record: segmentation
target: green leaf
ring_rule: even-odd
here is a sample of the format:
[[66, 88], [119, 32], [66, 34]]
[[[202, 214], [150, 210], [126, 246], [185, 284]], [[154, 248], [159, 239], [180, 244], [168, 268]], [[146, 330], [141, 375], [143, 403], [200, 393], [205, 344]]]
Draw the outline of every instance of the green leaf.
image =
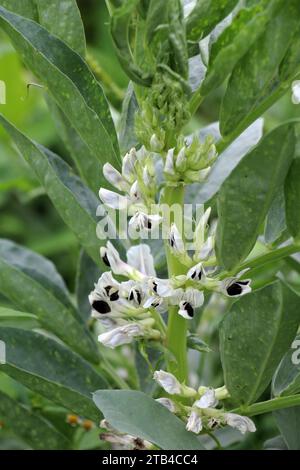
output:
[[275, 195], [266, 219], [266, 222], [264, 236], [267, 243], [270, 244], [276, 242], [281, 236], [286, 229], [285, 204], [284, 193], [283, 188], [280, 188]]
[[99, 261], [99, 247], [102, 243], [97, 237], [96, 232], [97, 222], [96, 213], [99, 202], [95, 195], [89, 190], [73, 172], [71, 168], [60, 158], [45, 148], [32, 141], [19, 131], [0, 114], [0, 121], [18, 147], [19, 151], [34, 171], [38, 179], [48, 195], [61, 217], [78, 239], [81, 244], [95, 261]]
[[86, 46], [84, 28], [76, 1], [77, 0], [35, 0], [38, 9], [39, 23], [43, 26], [50, 32], [58, 37], [71, 47], [75, 51], [84, 57], [86, 52]]
[[[249, 125], [256, 117], [258, 110], [262, 109], [272, 95], [276, 96], [276, 92], [280, 92], [280, 87], [279, 68], [294, 38], [295, 33], [299, 27], [300, 13], [300, 6], [298, 0], [290, 0], [288, 4], [284, 3], [282, 7], [268, 24], [264, 34], [256, 40], [248, 52], [239, 62], [233, 71], [224, 97], [220, 114], [220, 124], [222, 136], [226, 136], [235, 131], [237, 127], [242, 128], [245, 124]], [[284, 83], [284, 92], [288, 84]]]
[[183, 422], [160, 404], [143, 393], [138, 391], [113, 390], [115, 391], [99, 390], [93, 395], [94, 402], [102, 412], [110, 424], [121, 432], [130, 434], [150, 441], [162, 449], [175, 450], [191, 450], [204, 449], [196, 436], [186, 430]]
[[89, 293], [93, 290], [93, 287], [101, 275], [102, 272], [99, 268], [89, 256], [88, 256], [83, 249], [80, 254], [78, 264], [76, 276], [76, 293], [77, 305], [79, 313], [85, 323], [90, 319], [91, 311], [91, 307], [88, 298]]
[[288, 448], [288, 450], [300, 450], [300, 436], [299, 432], [300, 424], [300, 406], [280, 410], [274, 413], [275, 419], [279, 429]]
[[[228, 178], [234, 169], [255, 145], [257, 145], [261, 138], [263, 133], [263, 119], [258, 119], [237, 138], [233, 141], [231, 145], [219, 155], [204, 183], [201, 184], [199, 191], [197, 194], [197, 203], [204, 203], [211, 199], [220, 189], [225, 180]], [[210, 131], [207, 135], [211, 135]]]
[[37, 316], [32, 314], [26, 313], [0, 306], [0, 326], [10, 326], [22, 328], [27, 328], [32, 329], [40, 327]]
[[241, 404], [251, 404], [261, 395], [269, 384], [279, 363], [295, 336], [300, 322], [300, 298], [291, 290], [282, 283], [278, 281], [268, 286], [243, 297], [233, 305], [222, 321], [220, 328], [220, 347], [225, 383], [234, 402]]
[[296, 394], [300, 392], [300, 336], [298, 336], [293, 342], [290, 349], [285, 355], [282, 360], [274, 376], [272, 384], [272, 393], [275, 397], [280, 396], [287, 396]]
[[212, 45], [206, 77], [201, 87], [201, 93], [206, 96], [212, 89], [217, 87], [222, 84], [226, 77], [230, 74], [237, 63], [246, 53], [252, 46], [256, 40], [265, 30], [267, 24], [280, 5], [282, 4], [282, 0], [263, 0], [260, 2], [256, 3], [249, 8], [245, 8], [239, 11], [230, 24]]
[[12, 430], [14, 434], [22, 439], [35, 450], [57, 450], [68, 449], [71, 443], [65, 438], [65, 436], [52, 426], [52, 424], [47, 421], [42, 417], [34, 413], [26, 407], [0, 391], [0, 419], [4, 424], [4, 426]]
[[[86, 48], [84, 30], [80, 14], [75, 0], [54, 0], [52, 3], [47, 0], [36, 0], [38, 5], [39, 15], [39, 23], [52, 33], [68, 44], [74, 50], [84, 57], [86, 53]], [[99, 160], [96, 154], [92, 153], [87, 145], [77, 132], [63, 112], [56, 104], [52, 98], [48, 96], [46, 101], [55, 122], [57, 130], [71, 156], [74, 160], [77, 168], [84, 182], [96, 193], [97, 193], [104, 179], [102, 174], [99, 170]]]
[[41, 256], [7, 240], [0, 239], [0, 292], [8, 298], [21, 309], [36, 315], [42, 327], [54, 333], [71, 347], [93, 362], [97, 362], [99, 358], [97, 346], [70, 300], [62, 280], [52, 263]]
[[114, 126], [106, 99], [101, 87], [82, 58], [57, 37], [52, 35], [45, 29], [33, 21], [14, 14], [0, 7], [0, 25], [10, 38], [14, 46], [28, 66], [48, 90], [92, 153], [96, 155], [100, 163], [107, 161], [119, 165], [119, 150]]
[[72, 125], [62, 110], [58, 107], [53, 99], [49, 96], [46, 100], [47, 104], [56, 126], [58, 132], [67, 150], [74, 161], [81, 177], [85, 184], [96, 194], [98, 194], [99, 188], [107, 183], [102, 173], [97, 156], [91, 152], [89, 148]]
[[198, 41], [209, 34], [215, 26], [231, 12], [238, 2], [237, 0], [197, 0], [195, 7], [193, 9], [187, 18], [186, 22], [187, 38], [193, 41]]
[[5, 8], [15, 13], [26, 17], [36, 21], [38, 17], [37, 6], [35, 0], [0, 0], [0, 5]]
[[107, 387], [107, 383], [86, 361], [66, 347], [56, 341], [36, 332], [14, 328], [0, 327], [0, 339], [6, 343], [6, 364], [0, 365], [0, 371], [5, 373], [31, 390], [81, 416], [97, 421], [99, 420], [100, 415], [92, 400], [92, 392], [99, 387]]
[[276, 436], [276, 437], [269, 439], [266, 441], [264, 443], [263, 449], [266, 450], [288, 450], [286, 444], [283, 439], [280, 435]]
[[124, 101], [123, 100], [122, 111], [119, 126], [119, 141], [121, 153], [124, 154], [132, 148], [138, 146], [138, 142], [135, 133], [135, 115], [138, 110], [138, 105], [134, 90], [133, 84], [130, 81], [128, 87]]
[[286, 218], [287, 226], [291, 234], [297, 241], [300, 237], [300, 158], [296, 158], [292, 163], [287, 176], [285, 183], [285, 196]]
[[276, 193], [283, 183], [294, 155], [295, 145], [295, 132], [293, 124], [285, 124], [278, 127], [271, 132], [248, 154], [244, 157], [225, 182], [220, 191], [218, 201], [218, 213], [219, 217], [216, 238], [216, 249], [219, 263], [229, 270], [245, 259], [252, 249], [256, 241], [261, 226], [267, 214]]

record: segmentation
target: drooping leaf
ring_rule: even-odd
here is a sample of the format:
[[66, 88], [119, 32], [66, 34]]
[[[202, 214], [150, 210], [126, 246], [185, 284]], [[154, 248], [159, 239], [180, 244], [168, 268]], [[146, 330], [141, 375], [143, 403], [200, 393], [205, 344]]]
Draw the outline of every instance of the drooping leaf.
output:
[[238, 2], [237, 0], [197, 0], [196, 4], [186, 20], [187, 38], [193, 41], [198, 41], [209, 34], [214, 27], [231, 12]]
[[77, 305], [79, 313], [85, 323], [89, 320], [91, 313], [91, 307], [88, 298], [88, 294], [93, 290], [94, 286], [101, 274], [101, 270], [87, 254], [82, 250], [80, 254], [78, 264], [76, 276], [76, 291]]
[[291, 234], [297, 241], [300, 237], [300, 158], [296, 158], [292, 163], [287, 176], [285, 183], [285, 196], [286, 218], [287, 226]]
[[300, 322], [300, 297], [281, 282], [277, 281], [272, 284], [243, 297], [233, 305], [222, 321], [220, 329], [220, 346], [225, 382], [233, 400], [240, 404], [249, 404], [254, 402], [268, 386], [279, 363], [295, 336]]
[[115, 391], [99, 390], [93, 395], [95, 404], [101, 410], [105, 417], [111, 425], [120, 431], [126, 433], [148, 440], [162, 449], [175, 450], [183, 449], [188, 450], [204, 449], [197, 437], [185, 430], [184, 423], [163, 406], [148, 396], [141, 392], [136, 391], [114, 390]]
[[0, 291], [16, 305], [24, 311], [36, 315], [41, 326], [55, 334], [75, 350], [93, 362], [97, 362], [99, 358], [97, 347], [94, 341], [71, 302], [61, 278], [50, 261], [10, 241], [1, 239], [0, 244]]
[[77, 0], [34, 0], [37, 6], [38, 12], [39, 23], [45, 27], [49, 31], [61, 39], [75, 51], [84, 57], [86, 52], [86, 48], [84, 28], [76, 1]]
[[255, 243], [261, 226], [267, 214], [274, 197], [278, 190], [282, 185], [294, 155], [295, 145], [295, 133], [293, 124], [286, 124], [278, 127], [271, 132], [249, 153], [244, 157], [232, 172], [223, 185], [219, 194], [218, 203], [218, 213], [219, 217], [216, 238], [216, 247], [218, 259], [220, 264], [230, 270], [248, 256]]
[[[234, 69], [229, 82], [223, 101], [220, 116], [220, 126], [222, 135], [226, 136], [240, 128], [252, 122], [256, 117], [258, 110], [263, 109], [264, 102], [268, 104], [269, 97], [279, 91], [282, 84], [279, 77], [279, 72], [280, 66], [286, 54], [294, 39], [296, 33], [299, 27], [300, 13], [300, 5], [298, 0], [292, 0], [287, 3], [285, 1], [282, 7], [268, 24], [264, 34], [256, 40], [248, 52], [238, 63]], [[284, 83], [284, 91], [288, 84]]]
[[100, 375], [81, 357], [56, 341], [36, 332], [16, 328], [0, 327], [0, 339], [6, 343], [6, 363], [0, 366], [0, 370], [35, 392], [79, 415], [97, 421], [100, 415], [92, 400], [92, 393], [96, 388], [108, 386], [104, 378]]
[[9, 36], [14, 46], [28, 66], [50, 93], [56, 102], [61, 108], [73, 126], [92, 153], [96, 155], [100, 163], [107, 161], [119, 165], [119, 150], [114, 126], [106, 99], [101, 87], [82, 58], [57, 37], [52, 35], [44, 28], [33, 21], [10, 12], [0, 6], [0, 26]]
[[300, 336], [297, 336], [293, 342], [290, 349], [285, 355], [282, 360], [274, 376], [272, 384], [272, 393], [275, 397], [280, 396], [287, 396], [296, 394], [300, 392]]
[[232, 71], [237, 63], [246, 53], [265, 30], [267, 24], [271, 19], [274, 14], [276, 14], [278, 7], [282, 5], [282, 0], [263, 0], [252, 5], [248, 8], [245, 8], [239, 11], [237, 15], [233, 18], [232, 23], [227, 27], [212, 45], [209, 57], [209, 61], [207, 73], [201, 88], [202, 95], [207, 95], [213, 88], [217, 88], [226, 78]]
[[70, 448], [71, 444], [62, 433], [53, 427], [53, 425], [40, 416], [0, 391], [0, 419], [4, 427], [12, 430], [16, 436], [20, 437], [23, 440], [35, 450], [60, 450]]
[[101, 243], [96, 234], [97, 219], [96, 216], [98, 201], [96, 197], [81, 181], [73, 172], [71, 168], [60, 158], [45, 148], [33, 142], [18, 130], [2, 116], [0, 114], [0, 121], [11, 137], [17, 146], [19, 151], [34, 171], [38, 179], [46, 191], [52, 202], [64, 221], [77, 237], [81, 244], [95, 261], [99, 261], [99, 247]]
[[[263, 119], [258, 119], [236, 139], [233, 142], [230, 146], [219, 155], [204, 183], [200, 187], [197, 196], [197, 202], [202, 203], [206, 202], [212, 198], [220, 189], [222, 185], [230, 175], [234, 169], [254, 146], [257, 145], [261, 138], [263, 133]], [[211, 134], [208, 129], [208, 135]]]

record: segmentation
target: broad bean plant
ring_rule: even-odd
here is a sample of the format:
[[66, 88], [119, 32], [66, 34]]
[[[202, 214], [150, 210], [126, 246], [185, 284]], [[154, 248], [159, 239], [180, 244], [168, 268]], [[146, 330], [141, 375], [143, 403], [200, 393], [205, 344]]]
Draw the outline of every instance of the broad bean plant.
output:
[[[119, 114], [95, 74], [95, 63], [86, 52], [84, 29], [75, 0], [0, 0], [0, 26], [41, 88], [58, 131], [72, 159], [73, 165], [23, 134], [1, 113], [0, 122], [68, 227], [74, 233], [83, 249], [78, 264], [76, 294], [71, 294], [51, 261], [9, 240], [0, 240], [0, 291], [12, 305], [0, 307], [1, 372], [16, 384], [15, 394], [0, 390], [0, 420], [33, 449], [89, 448], [170, 449], [255, 448], [255, 436], [272, 412], [279, 435], [264, 447], [300, 449], [300, 340], [297, 336], [300, 320], [300, 165], [298, 143], [299, 120], [293, 119], [265, 131], [263, 114], [286, 94], [296, 104], [300, 102], [300, 5], [298, 0], [107, 0], [113, 44], [120, 63], [130, 82]], [[200, 128], [195, 118], [207, 96], [216, 92], [222, 95], [218, 121]]]

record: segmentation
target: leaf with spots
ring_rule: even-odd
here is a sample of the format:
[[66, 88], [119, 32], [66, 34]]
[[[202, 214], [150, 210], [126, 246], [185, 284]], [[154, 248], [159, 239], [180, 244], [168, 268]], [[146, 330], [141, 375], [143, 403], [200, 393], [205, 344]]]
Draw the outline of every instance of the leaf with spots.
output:
[[97, 346], [73, 305], [62, 279], [51, 262], [39, 255], [8, 240], [0, 239], [0, 292], [8, 298], [17, 306], [25, 312], [29, 312], [35, 315], [41, 327], [53, 333], [72, 348], [94, 363], [100, 359]]
[[60, 432], [49, 422], [41, 416], [35, 413], [17, 401], [0, 391], [0, 421], [2, 422], [6, 429], [12, 430], [14, 434], [26, 442], [33, 450], [44, 450], [48, 449], [57, 450], [64, 450], [70, 448], [71, 444], [65, 436]]
[[234, 402], [240, 404], [250, 404], [259, 398], [269, 384], [278, 365], [294, 339], [300, 322], [300, 297], [280, 281], [276, 282], [251, 294], [246, 295], [236, 302], [225, 316], [220, 326], [220, 347], [222, 364], [224, 373], [225, 383]]
[[284, 124], [275, 129], [262, 139], [258, 145], [241, 160], [224, 183], [219, 193], [218, 202], [218, 212], [219, 216], [216, 237], [216, 252], [220, 264], [229, 270], [233, 268], [246, 258], [255, 244], [261, 227], [277, 192], [282, 186], [295, 152], [295, 130], [293, 124]]
[[0, 327], [0, 339], [6, 343], [6, 363], [0, 366], [0, 370], [33, 391], [79, 415], [98, 422], [100, 414], [92, 400], [92, 392], [100, 387], [108, 387], [106, 380], [93, 369], [91, 365], [75, 353], [55, 340], [35, 332], [11, 327]]

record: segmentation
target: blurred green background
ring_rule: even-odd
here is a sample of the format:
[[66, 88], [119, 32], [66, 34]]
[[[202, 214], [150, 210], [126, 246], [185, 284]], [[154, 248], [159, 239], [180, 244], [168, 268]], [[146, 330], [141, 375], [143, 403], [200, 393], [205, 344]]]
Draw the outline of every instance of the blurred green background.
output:
[[[0, 237], [11, 239], [47, 257], [53, 261], [64, 278], [70, 290], [74, 292], [75, 275], [79, 252], [79, 246], [75, 238], [59, 217], [29, 168], [13, 147], [4, 131], [0, 128]], [[6, 83], [7, 91], [7, 104], [0, 106], [0, 111], [30, 137], [57, 153], [73, 165], [67, 151], [59, 137], [45, 103], [46, 91], [37, 86], [38, 82], [25, 68], [4, 34], [0, 33], [0, 79]], [[127, 87], [128, 81], [119, 64], [114, 51], [109, 31], [109, 19], [104, 0], [77, 0], [85, 27], [88, 51], [88, 60], [96, 75], [103, 85], [116, 116], [121, 108], [121, 103]], [[189, 130], [198, 129], [202, 126], [218, 120], [218, 114], [224, 88], [220, 88], [206, 99], [197, 115], [190, 124]], [[291, 103], [291, 94], [287, 93], [265, 116], [265, 130], [267, 131], [286, 119], [299, 115], [299, 108]], [[260, 431], [248, 438], [248, 447], [253, 448], [260, 448], [266, 439], [277, 434], [272, 416], [259, 417], [264, 426], [257, 426]], [[5, 305], [5, 299], [1, 299], [1, 304]], [[244, 440], [243, 447], [247, 446]]]

